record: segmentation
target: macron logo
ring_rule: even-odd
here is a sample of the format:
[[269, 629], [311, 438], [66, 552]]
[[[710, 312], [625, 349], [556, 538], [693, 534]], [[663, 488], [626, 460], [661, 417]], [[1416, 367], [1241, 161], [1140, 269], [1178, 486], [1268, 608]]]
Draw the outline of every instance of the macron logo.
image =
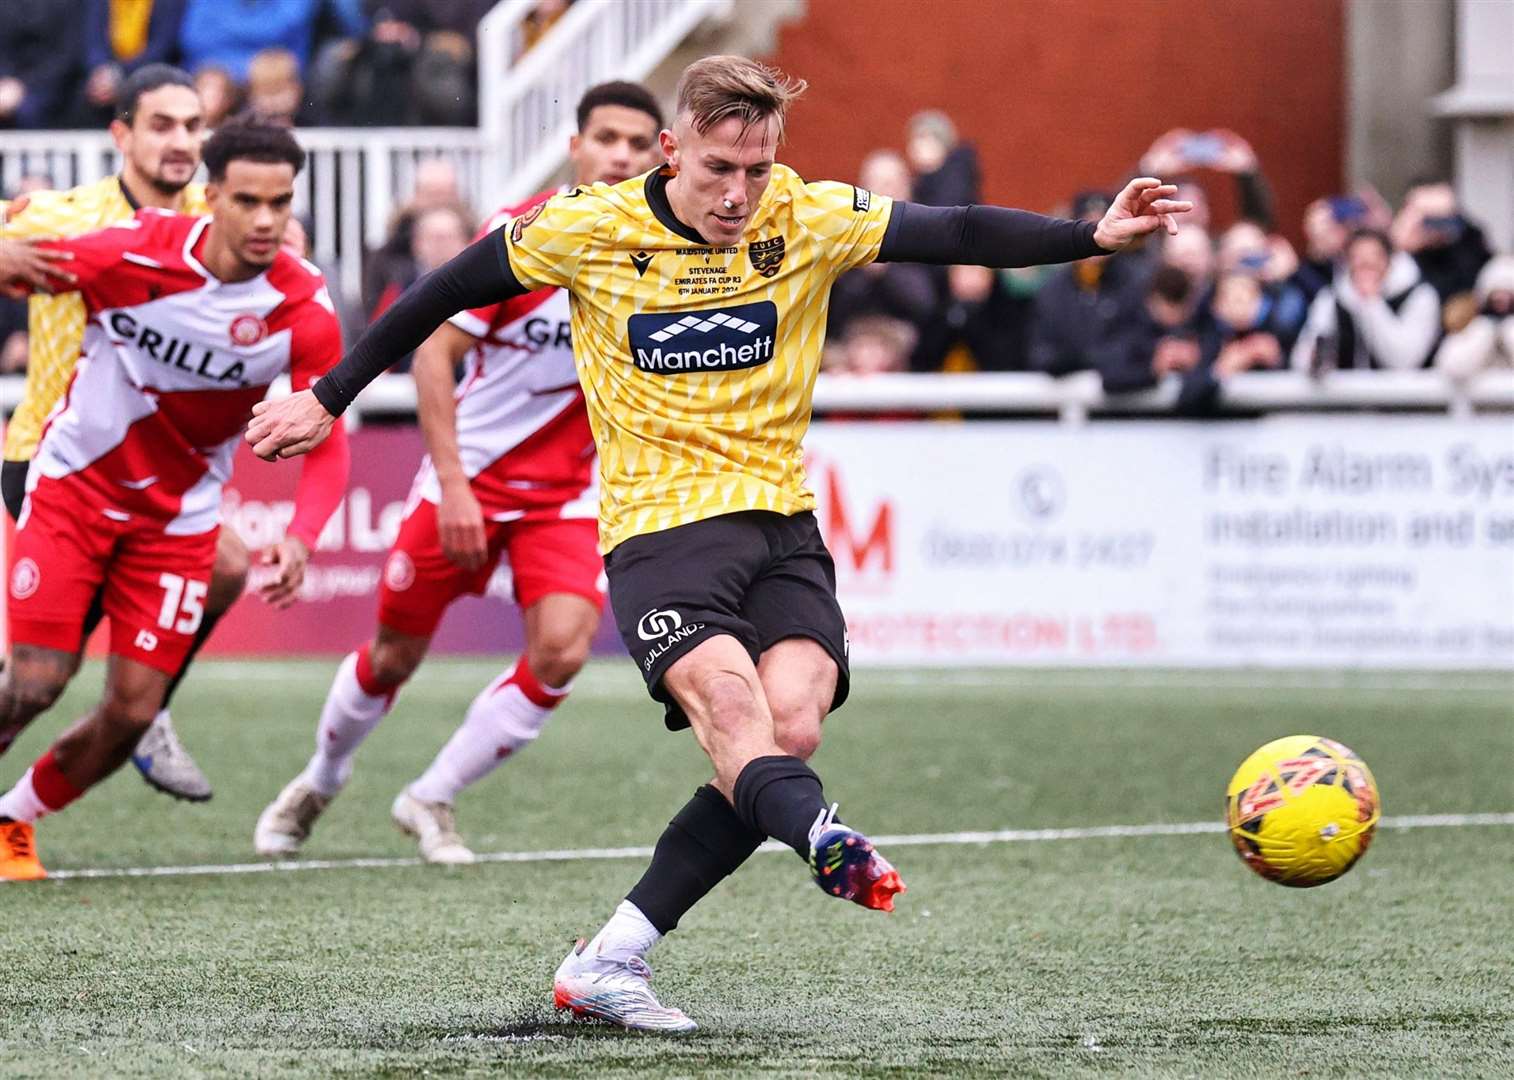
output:
[[769, 300], [755, 303], [685, 314], [642, 314], [630, 316], [628, 326], [632, 356], [637, 369], [654, 374], [675, 374], [743, 369], [764, 364], [772, 359], [776, 340], [777, 306]]

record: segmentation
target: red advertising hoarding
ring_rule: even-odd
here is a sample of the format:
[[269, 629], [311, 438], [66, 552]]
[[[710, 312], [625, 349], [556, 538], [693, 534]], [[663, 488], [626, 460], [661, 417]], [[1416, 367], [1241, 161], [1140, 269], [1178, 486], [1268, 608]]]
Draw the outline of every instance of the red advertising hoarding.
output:
[[[342, 655], [374, 633], [378, 586], [386, 553], [397, 532], [415, 471], [425, 449], [417, 427], [369, 427], [352, 436], [352, 473], [347, 496], [325, 530], [309, 568], [300, 602], [284, 612], [274, 611], [249, 592], [220, 624], [206, 652], [237, 655]], [[224, 505], [224, 521], [246, 541], [256, 560], [259, 550], [281, 538], [293, 512], [293, 498], [300, 471], [299, 460], [263, 463], [242, 446]], [[512, 598], [508, 565], [501, 565], [484, 596], [462, 598], [447, 613], [436, 636], [433, 651], [456, 654], [510, 654], [523, 646], [522, 620]], [[607, 617], [596, 640], [596, 651], [623, 656], [623, 649]]]

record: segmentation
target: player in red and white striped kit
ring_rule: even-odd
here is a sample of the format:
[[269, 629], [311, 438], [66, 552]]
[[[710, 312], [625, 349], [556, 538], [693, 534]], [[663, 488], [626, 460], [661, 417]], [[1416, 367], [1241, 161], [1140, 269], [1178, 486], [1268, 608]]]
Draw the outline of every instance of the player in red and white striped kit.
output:
[[[65, 397], [48, 420], [31, 468], [18, 525], [9, 588], [10, 659], [0, 680], [0, 730], [12, 736], [53, 703], [77, 669], [87, 611], [98, 593], [111, 626], [105, 692], [100, 704], [65, 732], [0, 800], [0, 880], [45, 877], [36, 853], [32, 825], [40, 816], [60, 810], [123, 764], [154, 717], [201, 621], [216, 548], [221, 499], [242, 429], [274, 379], [288, 371], [296, 388], [308, 386], [341, 358], [340, 330], [320, 272], [280, 249], [303, 151], [286, 128], [236, 122], [223, 127], [204, 147], [211, 216], [199, 218], [146, 209], [123, 225], [45, 245], [66, 252], [89, 316], [79, 363]], [[346, 489], [348, 453], [344, 439], [302, 470], [295, 516], [285, 539], [264, 554], [277, 576], [263, 594], [278, 607], [292, 601], [316, 537]]]
[[[347, 782], [357, 748], [392, 705], [396, 692], [418, 667], [445, 609], [462, 594], [483, 592], [500, 557], [507, 559], [526, 630], [526, 652], [476, 696], [462, 724], [424, 773], [397, 796], [391, 815], [432, 863], [466, 863], [475, 858], [456, 833], [452, 806], [458, 794], [535, 738], [587, 657], [604, 602], [603, 564], [597, 548], [597, 467], [592, 436], [573, 358], [567, 291], [546, 288], [491, 307], [458, 314], [416, 351], [414, 365], [421, 425], [428, 446], [398, 538], [388, 557], [382, 581], [376, 637], [345, 658], [320, 716], [315, 755], [258, 819], [253, 842], [261, 855], [287, 855], [299, 850], [317, 817]], [[607, 83], [590, 89], [579, 103], [570, 154], [577, 184], [617, 183], [657, 166], [661, 112], [652, 95], [635, 83]], [[553, 191], [494, 216], [483, 234], [545, 201]], [[466, 373], [454, 392], [453, 371], [461, 363]]]

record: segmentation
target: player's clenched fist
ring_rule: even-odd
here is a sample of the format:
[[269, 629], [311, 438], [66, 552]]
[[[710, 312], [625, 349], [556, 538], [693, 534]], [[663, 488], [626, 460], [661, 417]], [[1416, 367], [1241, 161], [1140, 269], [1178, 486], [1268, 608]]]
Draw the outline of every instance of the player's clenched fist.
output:
[[332, 430], [335, 419], [308, 388], [278, 401], [263, 401], [253, 406], [253, 416], [245, 436], [257, 456], [265, 460], [293, 457], [307, 453], [325, 440]]

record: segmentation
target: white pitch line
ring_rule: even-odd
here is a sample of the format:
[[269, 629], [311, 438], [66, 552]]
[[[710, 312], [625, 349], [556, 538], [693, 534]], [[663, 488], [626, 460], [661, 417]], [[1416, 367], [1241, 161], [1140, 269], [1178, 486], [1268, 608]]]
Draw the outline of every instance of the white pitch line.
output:
[[[972, 845], [1213, 834], [1226, 832], [1224, 823], [1216, 821], [922, 834], [881, 835], [871, 838], [882, 847]], [[251, 874], [350, 869], [383, 869], [426, 865], [422, 859], [414, 857], [270, 861], [254, 863], [84, 869], [51, 871], [49, 881]], [[653, 848], [646, 846], [487, 853], [477, 856], [478, 863], [529, 863], [594, 861], [651, 857]], [[1386, 829], [1409, 829], [1488, 826], [1514, 826], [1514, 813], [1480, 813], [1383, 817], [1379, 826]], [[769, 853], [789, 850], [786, 846], [770, 840], [758, 850]]]
[[[1354, 671], [1282, 669], [1276, 671], [1226, 669], [1150, 670], [1116, 668], [996, 669], [990, 671], [952, 668], [912, 669], [875, 667], [859, 669], [856, 688], [956, 688], [1095, 691], [1118, 690], [1276, 691], [1283, 690], [1510, 694], [1514, 681], [1484, 669], [1462, 672], [1447, 670], [1413, 673], [1368, 669]], [[196, 679], [215, 682], [286, 682], [294, 675], [336, 670], [336, 658], [328, 664], [299, 658], [283, 665], [277, 660], [207, 660], [196, 666]], [[604, 658], [575, 684], [574, 696], [600, 698], [640, 697], [641, 683]], [[424, 680], [441, 685], [476, 685], [489, 680], [489, 658], [483, 656], [447, 657], [427, 666]]]

